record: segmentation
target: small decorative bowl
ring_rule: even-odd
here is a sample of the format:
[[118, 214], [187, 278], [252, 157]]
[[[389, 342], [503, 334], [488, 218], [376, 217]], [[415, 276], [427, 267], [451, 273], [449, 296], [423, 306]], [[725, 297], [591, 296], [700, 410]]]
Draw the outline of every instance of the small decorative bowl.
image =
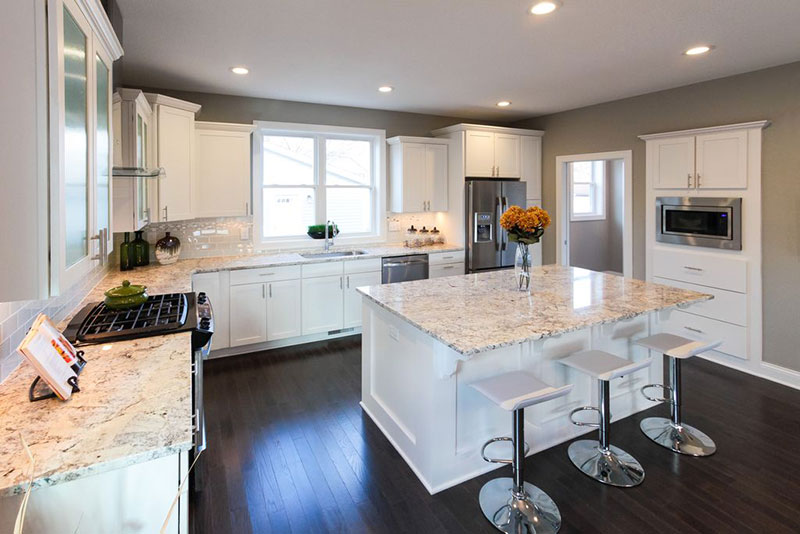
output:
[[132, 285], [128, 280], [124, 280], [122, 286], [118, 286], [105, 291], [105, 295], [104, 304], [111, 309], [119, 310], [132, 308], [140, 305], [146, 302], [148, 298], [146, 291], [146, 286], [138, 285]]

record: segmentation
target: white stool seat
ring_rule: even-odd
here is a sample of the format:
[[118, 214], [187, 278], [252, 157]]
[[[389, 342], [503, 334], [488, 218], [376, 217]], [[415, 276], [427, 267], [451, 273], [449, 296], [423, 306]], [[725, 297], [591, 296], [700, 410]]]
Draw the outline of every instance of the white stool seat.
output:
[[652, 358], [636, 362], [625, 359], [601, 350], [589, 350], [573, 354], [558, 361], [563, 364], [585, 373], [599, 380], [608, 381], [634, 372], [649, 366], [651, 362]]
[[722, 340], [705, 341], [698, 341], [667, 333], [661, 333], [637, 340], [636, 339], [635, 343], [668, 356], [680, 359], [685, 359], [718, 347], [722, 342]]
[[506, 411], [514, 411], [520, 409], [564, 395], [570, 392], [573, 386], [572, 384], [567, 385], [557, 388], [543, 382], [530, 373], [523, 371], [513, 371], [478, 381], [469, 385]]

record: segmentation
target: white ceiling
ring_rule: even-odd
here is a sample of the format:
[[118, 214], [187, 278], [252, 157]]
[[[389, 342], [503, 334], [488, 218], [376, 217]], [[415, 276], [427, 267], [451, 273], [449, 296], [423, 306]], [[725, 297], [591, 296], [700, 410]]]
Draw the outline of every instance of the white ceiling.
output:
[[[800, 0], [563, 0], [563, 6], [553, 14], [537, 17], [526, 14], [532, 0], [118, 0], [124, 19], [124, 80], [126, 84], [340, 105], [441, 114], [477, 119], [511, 120], [588, 105], [800, 60]], [[686, 57], [681, 52], [697, 43], [712, 43], [716, 48], [706, 56]], [[246, 76], [236, 76], [228, 70], [233, 65], [246, 65], [252, 71]], [[511, 108], [499, 109], [493, 104], [502, 98], [513, 101]], [[377, 93], [377, 87], [386, 83], [396, 88], [391, 94]]]

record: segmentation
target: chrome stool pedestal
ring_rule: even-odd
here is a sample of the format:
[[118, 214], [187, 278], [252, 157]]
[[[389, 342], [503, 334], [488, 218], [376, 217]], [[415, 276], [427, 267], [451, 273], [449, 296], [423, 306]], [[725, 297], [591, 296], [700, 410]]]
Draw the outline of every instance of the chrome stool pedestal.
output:
[[[496, 478], [486, 483], [479, 493], [479, 503], [485, 516], [497, 530], [511, 534], [554, 534], [560, 529], [561, 516], [556, 504], [547, 494], [537, 487], [524, 481], [524, 462], [528, 448], [524, 440], [524, 407], [565, 395], [571, 390], [572, 385], [554, 388], [540, 381], [528, 373], [520, 371], [503, 374], [474, 383], [472, 387], [503, 408], [513, 412], [513, 437], [492, 438], [483, 445], [481, 452], [484, 461], [511, 465], [513, 477]], [[497, 459], [487, 457], [485, 450], [490, 444], [501, 441], [511, 441], [513, 448], [513, 459]]]
[[[692, 456], [708, 456], [716, 452], [716, 446], [713, 440], [703, 432], [683, 422], [681, 410], [681, 361], [685, 359], [714, 348], [721, 344], [721, 341], [701, 342], [670, 334], [657, 334], [637, 341], [638, 344], [663, 354], [665, 359], [664, 363], [665, 373], [669, 378], [669, 386], [658, 384], [648, 384], [641, 388], [642, 394], [649, 400], [655, 402], [668, 402], [670, 406], [670, 418], [652, 417], [641, 420], [640, 427], [643, 433], [654, 442], [677, 453]], [[645, 390], [658, 387], [664, 390], [668, 397], [650, 397]]]
[[[650, 365], [651, 359], [636, 362], [632, 362], [603, 351], [592, 350], [578, 353], [561, 359], [561, 363], [586, 373], [598, 380], [598, 407], [586, 406], [577, 408], [570, 413], [570, 420], [577, 426], [586, 426], [598, 428], [598, 440], [581, 440], [573, 442], [568, 449], [568, 455], [573, 464], [586, 475], [602, 483], [617, 487], [633, 487], [639, 485], [644, 479], [645, 473], [640, 463], [625, 451], [610, 444], [609, 439], [611, 415], [610, 408], [610, 380], [633, 372]], [[588, 410], [599, 412], [599, 423], [576, 422], [573, 417], [576, 413]]]

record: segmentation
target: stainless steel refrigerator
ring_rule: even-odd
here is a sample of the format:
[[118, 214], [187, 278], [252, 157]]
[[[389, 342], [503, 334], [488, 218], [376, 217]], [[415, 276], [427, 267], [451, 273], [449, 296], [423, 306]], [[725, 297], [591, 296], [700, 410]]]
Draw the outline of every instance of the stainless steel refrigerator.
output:
[[507, 233], [500, 225], [500, 217], [512, 204], [526, 208], [526, 183], [518, 180], [486, 179], [468, 179], [466, 183], [466, 229], [467, 245], [466, 266], [468, 272], [472, 272], [513, 267], [517, 244], [509, 241]]

